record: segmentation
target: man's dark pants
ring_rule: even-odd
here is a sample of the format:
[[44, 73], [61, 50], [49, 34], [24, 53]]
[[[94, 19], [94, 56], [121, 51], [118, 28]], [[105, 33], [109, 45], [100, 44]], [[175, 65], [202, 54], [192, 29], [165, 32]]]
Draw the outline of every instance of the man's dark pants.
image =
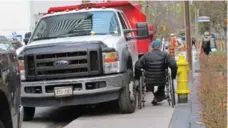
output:
[[[158, 86], [158, 89], [155, 93], [154, 91], [154, 87], [156, 86], [152, 85], [146, 85], [147, 87], [147, 91], [152, 91], [152, 92], [156, 98], [159, 97], [157, 98], [164, 97], [165, 93], [165, 85], [163, 86]], [[139, 80], [139, 79], [142, 74], [140, 70], [136, 69], [135, 70], [135, 79], [138, 80]]]
[[147, 85], [147, 87], [148, 91], [152, 91], [152, 93], [153, 93], [155, 97], [163, 97], [165, 93], [165, 85], [163, 86], [158, 86], [158, 89], [155, 93], [154, 91], [154, 87], [155, 87], [157, 86], [153, 86]]

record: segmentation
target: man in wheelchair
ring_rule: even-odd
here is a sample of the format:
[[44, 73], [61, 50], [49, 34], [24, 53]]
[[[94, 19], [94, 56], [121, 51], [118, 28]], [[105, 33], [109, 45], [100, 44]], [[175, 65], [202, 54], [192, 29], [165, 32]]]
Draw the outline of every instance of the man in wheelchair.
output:
[[[162, 43], [160, 40], [156, 40], [152, 42], [152, 51], [144, 55], [136, 62], [135, 67], [135, 77], [136, 81], [138, 81], [142, 73], [141, 69], [145, 70], [144, 71], [144, 78], [145, 76], [144, 82], [148, 91], [152, 91], [153, 95], [154, 93], [154, 98], [152, 102], [152, 104], [154, 104], [158, 102], [162, 102], [163, 100], [167, 98], [167, 97], [165, 94], [165, 87], [167, 74], [168, 66], [171, 70], [171, 75], [173, 80], [174, 79], [176, 78], [177, 70], [177, 65], [175, 59], [168, 54], [167, 52], [163, 51], [161, 51]], [[154, 90], [154, 86], [158, 86], [158, 89], [155, 93]]]

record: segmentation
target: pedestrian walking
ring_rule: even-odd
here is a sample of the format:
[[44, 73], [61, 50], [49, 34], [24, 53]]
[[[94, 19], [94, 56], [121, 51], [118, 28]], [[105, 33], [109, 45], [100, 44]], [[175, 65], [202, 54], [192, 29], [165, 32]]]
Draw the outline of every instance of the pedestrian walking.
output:
[[197, 43], [195, 38], [193, 36], [192, 38], [192, 44], [195, 48], [196, 50], [197, 48]]
[[200, 48], [200, 52], [202, 53], [203, 52], [207, 55], [209, 55], [211, 51], [211, 37], [209, 32], [208, 31], [204, 32], [204, 33], [201, 39]]

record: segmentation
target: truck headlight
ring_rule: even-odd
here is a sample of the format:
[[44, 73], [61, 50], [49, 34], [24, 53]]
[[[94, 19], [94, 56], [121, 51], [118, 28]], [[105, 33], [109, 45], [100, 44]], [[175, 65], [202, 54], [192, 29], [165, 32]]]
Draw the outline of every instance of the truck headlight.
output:
[[120, 68], [119, 64], [117, 52], [107, 52], [103, 53], [103, 65], [104, 73], [107, 74], [114, 73], [118, 73], [119, 71], [119, 66]]
[[18, 60], [19, 65], [19, 69], [21, 78], [21, 80], [25, 80], [25, 75], [24, 64], [24, 60]]

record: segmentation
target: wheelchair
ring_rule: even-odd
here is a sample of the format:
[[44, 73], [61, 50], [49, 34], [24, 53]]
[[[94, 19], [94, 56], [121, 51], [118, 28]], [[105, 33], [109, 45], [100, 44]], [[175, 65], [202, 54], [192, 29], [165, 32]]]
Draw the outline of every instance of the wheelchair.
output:
[[[169, 69], [170, 68], [166, 69], [166, 76], [165, 80], [166, 78], [165, 87], [165, 94], [167, 97], [168, 104], [172, 106], [173, 109], [176, 103], [175, 96], [175, 91], [173, 79], [172, 80], [171, 74]], [[138, 87], [138, 105], [139, 109], [143, 109], [141, 108], [145, 106], [145, 97], [147, 89], [146, 85], [144, 81], [145, 77], [144, 76], [144, 71], [145, 70], [141, 69], [142, 75], [140, 77]], [[156, 104], [157, 103], [153, 104], [156, 105]]]

